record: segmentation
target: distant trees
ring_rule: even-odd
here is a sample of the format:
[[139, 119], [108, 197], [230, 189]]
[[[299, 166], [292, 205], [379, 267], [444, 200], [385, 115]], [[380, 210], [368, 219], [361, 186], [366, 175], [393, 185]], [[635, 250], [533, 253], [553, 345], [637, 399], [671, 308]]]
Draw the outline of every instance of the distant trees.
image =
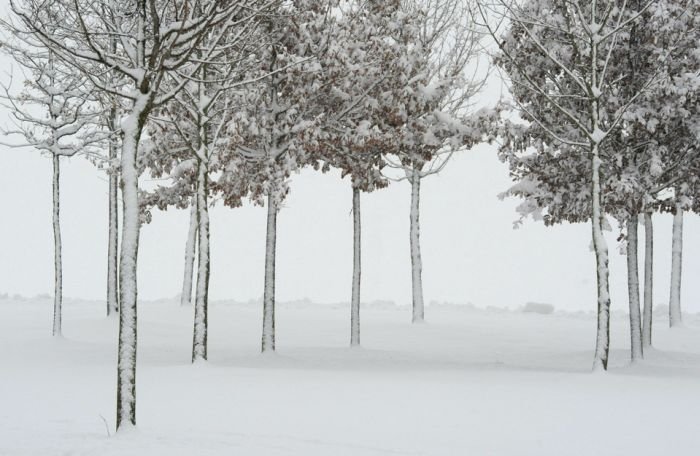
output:
[[[54, 301], [52, 334], [59, 337], [62, 332], [63, 277], [60, 205], [61, 158], [96, 152], [92, 149], [107, 137], [95, 132], [99, 117], [99, 106], [96, 102], [90, 82], [84, 75], [76, 74], [50, 49], [44, 48], [36, 36], [24, 33], [19, 26], [10, 21], [4, 21], [2, 25], [6, 36], [2, 43], [2, 50], [19, 64], [26, 78], [21, 92], [15, 93], [12, 85], [3, 86], [4, 94], [0, 96], [12, 115], [13, 127], [3, 132], [6, 136], [22, 136], [21, 143], [11, 143], [12, 147], [31, 147], [51, 157], [53, 170], [52, 174], [54, 259]], [[56, 10], [50, 7], [43, 12], [47, 16], [57, 21]], [[54, 23], [47, 32], [56, 28]]]

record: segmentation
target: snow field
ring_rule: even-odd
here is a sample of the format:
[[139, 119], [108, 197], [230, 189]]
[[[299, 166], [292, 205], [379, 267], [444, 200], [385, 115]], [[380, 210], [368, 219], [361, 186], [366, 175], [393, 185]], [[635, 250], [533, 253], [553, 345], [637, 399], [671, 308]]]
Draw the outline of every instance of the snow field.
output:
[[50, 338], [50, 299], [0, 300], [0, 405], [0, 455], [47, 455], [261, 455], [623, 455], [695, 455], [700, 445], [696, 416], [700, 406], [700, 317], [687, 315], [685, 329], [667, 330], [667, 321], [656, 318], [655, 348], [639, 365], [629, 366], [629, 327], [626, 315], [613, 315], [610, 372], [591, 374], [595, 325], [593, 316], [555, 313], [550, 315], [433, 306], [426, 309], [427, 325], [410, 325], [410, 308], [362, 308], [362, 348], [349, 348], [349, 306], [279, 305], [277, 311], [277, 354], [260, 355], [261, 305], [213, 303], [210, 307], [209, 362], [190, 365], [193, 308], [182, 308], [177, 301], [139, 304], [137, 395], [137, 428], [108, 438], [104, 417], [112, 433], [115, 419], [117, 318], [104, 318], [104, 303], [65, 300], [64, 339]]

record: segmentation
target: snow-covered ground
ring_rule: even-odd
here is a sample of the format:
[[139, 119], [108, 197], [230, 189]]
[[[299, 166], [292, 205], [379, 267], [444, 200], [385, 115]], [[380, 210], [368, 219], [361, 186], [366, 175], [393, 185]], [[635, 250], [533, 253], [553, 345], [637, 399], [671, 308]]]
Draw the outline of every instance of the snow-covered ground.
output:
[[103, 317], [104, 303], [66, 301], [63, 340], [50, 338], [51, 300], [0, 299], [0, 455], [139, 455], [148, 456], [261, 455], [339, 456], [384, 455], [693, 455], [700, 454], [700, 316], [686, 316], [686, 329], [668, 330], [664, 316], [656, 317], [655, 350], [638, 366], [628, 365], [629, 332], [625, 315], [614, 315], [610, 372], [591, 374], [595, 324], [592, 314], [547, 314], [437, 306], [427, 307], [428, 324], [411, 326], [409, 309], [388, 306], [362, 309], [362, 349], [348, 349], [349, 310], [348, 306], [280, 305], [278, 309], [277, 355], [260, 355], [261, 305], [215, 303], [210, 307], [209, 363], [191, 366], [192, 310], [171, 302], [147, 302], [140, 305], [137, 386], [137, 428], [112, 437], [115, 409], [117, 320]]

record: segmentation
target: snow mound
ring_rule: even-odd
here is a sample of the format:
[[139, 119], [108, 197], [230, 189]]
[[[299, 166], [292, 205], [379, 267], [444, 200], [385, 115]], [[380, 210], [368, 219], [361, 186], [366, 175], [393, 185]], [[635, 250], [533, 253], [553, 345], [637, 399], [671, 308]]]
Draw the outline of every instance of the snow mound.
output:
[[552, 314], [554, 311], [554, 306], [546, 303], [528, 302], [523, 308], [523, 312], [527, 313], [548, 314]]

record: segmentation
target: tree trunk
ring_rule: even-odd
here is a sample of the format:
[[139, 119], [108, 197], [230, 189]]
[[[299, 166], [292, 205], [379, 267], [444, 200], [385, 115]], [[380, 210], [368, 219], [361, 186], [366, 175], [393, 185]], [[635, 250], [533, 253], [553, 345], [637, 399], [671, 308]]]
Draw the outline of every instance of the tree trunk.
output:
[[424, 308], [422, 278], [422, 262], [420, 248], [420, 229], [419, 220], [420, 198], [420, 190], [421, 178], [418, 171], [414, 169], [413, 174], [410, 180], [411, 184], [410, 237], [411, 258], [412, 270], [412, 298], [413, 310], [412, 319], [413, 323], [422, 323], [424, 320]]
[[53, 159], [53, 224], [54, 246], [54, 304], [53, 325], [52, 334], [59, 337], [62, 333], [62, 249], [60, 219], [60, 157], [54, 154]]
[[669, 306], [669, 321], [670, 327], [678, 327], [682, 325], [681, 302], [681, 287], [682, 265], [683, 231], [683, 210], [677, 205], [673, 221], [672, 256], [671, 284]]
[[[115, 137], [120, 129], [119, 123], [119, 117], [118, 102], [112, 98], [109, 114], [107, 121], [110, 136], [108, 148], [109, 158], [109, 189], [108, 240], [108, 255], [107, 268], [108, 272], [107, 283], [107, 314], [108, 316], [119, 311], [119, 294], [118, 290], [119, 274], [119, 216], [118, 201], [119, 175], [115, 170], [118, 156], [117, 143]], [[114, 36], [110, 41], [112, 53], [116, 54], [117, 44], [116, 39]]]
[[642, 336], [643, 349], [651, 347], [652, 343], [653, 296], [653, 225], [651, 213], [645, 213], [644, 217], [645, 237], [644, 291], [643, 329]]
[[361, 273], [361, 234], [360, 199], [360, 189], [353, 187], [353, 268], [352, 289], [351, 312], [351, 346], [360, 346], [360, 295]]
[[[119, 308], [118, 291], [118, 255], [119, 257], [118, 248], [119, 225], [118, 218], [118, 195], [119, 175], [113, 168], [116, 163], [117, 157], [117, 147], [113, 140], [109, 141], [109, 159], [110, 163], [109, 182], [109, 200], [108, 229], [108, 249], [107, 272], [107, 316], [117, 312]], [[116, 111], [114, 107], [110, 113], [110, 131], [115, 132], [117, 128], [116, 123]]]
[[598, 306], [597, 317], [597, 329], [596, 346], [594, 358], [594, 370], [602, 369], [607, 370], [609, 347], [609, 311], [610, 307], [608, 257], [608, 249], [603, 230], [603, 216], [601, 208], [600, 161], [598, 154], [598, 147], [596, 143], [593, 147], [592, 170], [592, 232], [596, 261], [597, 289], [597, 302]]
[[123, 125], [124, 132], [121, 159], [121, 174], [123, 205], [123, 224], [120, 263], [120, 295], [118, 365], [117, 406], [117, 431], [122, 426], [127, 424], [136, 425], [135, 414], [136, 398], [135, 391], [137, 344], [137, 262], [140, 228], [138, 191], [139, 193], [137, 162], [138, 145], [144, 122], [148, 112], [145, 105], [149, 101], [144, 98], [136, 101], [134, 109]]
[[269, 194], [268, 199], [267, 228], [266, 241], [265, 264], [265, 276], [263, 306], [263, 322], [262, 345], [262, 352], [270, 352], [275, 350], [275, 267], [276, 245], [276, 228], [278, 207], [273, 195]]
[[632, 363], [643, 358], [641, 328], [640, 302], [639, 283], [638, 260], [638, 215], [630, 216], [627, 222], [627, 260], [628, 282], [629, 310], [631, 338], [631, 355]]
[[198, 165], [197, 198], [198, 228], [198, 241], [199, 253], [196, 294], [193, 338], [192, 361], [207, 360], [208, 324], [208, 294], [210, 267], [209, 226], [208, 203], [208, 172], [207, 163], [200, 158]]
[[190, 221], [187, 240], [186, 242], [185, 261], [183, 285], [181, 296], [181, 306], [191, 306], [193, 283], [194, 266], [196, 253], [198, 216], [197, 207], [197, 198], [196, 196], [191, 199], [190, 216]]

